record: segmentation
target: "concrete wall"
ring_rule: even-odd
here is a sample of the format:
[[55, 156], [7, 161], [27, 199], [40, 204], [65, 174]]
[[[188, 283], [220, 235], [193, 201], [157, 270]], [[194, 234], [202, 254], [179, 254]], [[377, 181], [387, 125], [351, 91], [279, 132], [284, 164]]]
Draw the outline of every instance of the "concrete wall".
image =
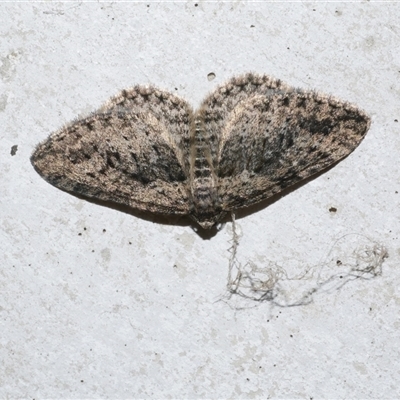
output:
[[[399, 4], [366, 2], [161, 2], [33, 2], [0, 4], [0, 250], [0, 398], [400, 398], [399, 304], [400, 102]], [[238, 296], [228, 297], [226, 289], [233, 224], [227, 223], [214, 235], [197, 234], [190, 220], [133, 215], [76, 198], [47, 184], [33, 169], [28, 159], [36, 144], [67, 122], [95, 109], [119, 90], [137, 84], [153, 84], [185, 97], [195, 108], [208, 92], [230, 77], [248, 71], [269, 74], [292, 85], [328, 93], [360, 106], [372, 116], [372, 128], [356, 151], [337, 166], [270, 205], [237, 214], [238, 256], [240, 268], [259, 278], [270, 301], [259, 302]], [[242, 286], [243, 294], [255, 294]], [[382, 259], [386, 249], [390, 258]]]

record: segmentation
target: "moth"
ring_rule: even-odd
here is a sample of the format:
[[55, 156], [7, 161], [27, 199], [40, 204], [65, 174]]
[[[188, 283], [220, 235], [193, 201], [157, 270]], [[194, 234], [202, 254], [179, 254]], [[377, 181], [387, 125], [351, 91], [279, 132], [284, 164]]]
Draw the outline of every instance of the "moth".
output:
[[138, 86], [122, 91], [89, 116], [74, 121], [51, 135], [35, 149], [31, 159], [34, 168], [49, 183], [62, 190], [92, 198], [118, 203], [137, 209], [161, 214], [188, 215], [203, 228], [208, 229], [220, 222], [228, 213], [257, 203], [325, 169], [350, 154], [360, 143], [370, 126], [370, 118], [355, 106], [326, 95], [294, 88], [269, 76], [249, 73], [231, 79], [208, 95], [195, 112], [185, 99], [155, 87]]

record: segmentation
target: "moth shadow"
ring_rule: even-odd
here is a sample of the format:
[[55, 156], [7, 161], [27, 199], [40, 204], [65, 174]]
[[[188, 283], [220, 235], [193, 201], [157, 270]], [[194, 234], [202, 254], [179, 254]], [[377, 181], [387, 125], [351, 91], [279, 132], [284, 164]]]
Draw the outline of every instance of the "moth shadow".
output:
[[119, 204], [114, 202], [91, 198], [77, 193], [66, 192], [75, 197], [93, 204], [109, 208], [152, 223], [169, 226], [180, 226], [184, 227], [191, 226], [192, 228], [202, 239], [209, 240], [217, 234], [221, 230], [216, 227], [206, 230], [197, 225], [190, 217], [183, 215], [166, 215], [153, 213], [132, 208], [126, 205]]

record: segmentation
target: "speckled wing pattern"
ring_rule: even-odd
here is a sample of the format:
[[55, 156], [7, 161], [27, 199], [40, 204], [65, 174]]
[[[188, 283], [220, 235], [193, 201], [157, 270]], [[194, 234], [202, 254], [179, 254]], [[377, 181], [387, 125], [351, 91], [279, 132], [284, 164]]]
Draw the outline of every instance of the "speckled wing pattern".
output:
[[123, 91], [90, 116], [73, 122], [52, 135], [36, 149], [31, 158], [32, 163], [39, 174], [55, 187], [85, 196], [118, 203], [142, 210], [163, 214], [189, 215], [204, 228], [210, 228], [223, 219], [228, 212], [257, 203], [321, 171], [350, 154], [362, 140], [370, 125], [370, 118], [355, 106], [318, 93], [296, 89], [265, 75], [246, 74], [232, 79], [218, 88], [205, 99], [197, 112], [193, 112], [189, 104], [183, 99], [153, 87], [138, 86]]
[[218, 138], [218, 153], [214, 155], [216, 172], [219, 185], [219, 200], [224, 210], [233, 210], [248, 206], [270, 197], [286, 188], [323, 170], [351, 153], [360, 143], [370, 126], [370, 119], [366, 114], [354, 106], [325, 95], [299, 90], [266, 76], [258, 76], [249, 74], [243, 77], [234, 78], [225, 85], [220, 87], [203, 102], [201, 110], [205, 122], [205, 130]]
[[171, 94], [154, 88], [137, 86], [112, 98], [101, 108], [87, 117], [73, 122], [52, 135], [38, 146], [31, 158], [32, 163], [39, 174], [51, 184], [66, 191], [79, 194], [84, 196], [126, 205], [136, 209], [165, 214], [189, 214], [189, 206], [187, 186], [188, 168], [189, 130], [192, 117], [192, 109], [185, 101]]

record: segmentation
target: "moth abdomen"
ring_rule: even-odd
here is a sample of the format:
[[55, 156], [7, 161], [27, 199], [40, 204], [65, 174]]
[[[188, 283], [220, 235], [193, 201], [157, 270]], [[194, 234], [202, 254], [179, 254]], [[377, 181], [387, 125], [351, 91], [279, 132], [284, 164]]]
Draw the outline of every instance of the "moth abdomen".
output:
[[217, 221], [217, 216], [220, 209], [220, 204], [218, 196], [217, 183], [217, 178], [214, 172], [213, 160], [211, 155], [210, 144], [210, 139], [208, 131], [204, 129], [204, 121], [198, 116], [193, 122], [191, 134], [191, 160], [190, 165], [191, 169], [190, 173], [191, 181], [191, 215], [193, 219], [199, 223], [202, 227], [207, 229], [212, 227]]

